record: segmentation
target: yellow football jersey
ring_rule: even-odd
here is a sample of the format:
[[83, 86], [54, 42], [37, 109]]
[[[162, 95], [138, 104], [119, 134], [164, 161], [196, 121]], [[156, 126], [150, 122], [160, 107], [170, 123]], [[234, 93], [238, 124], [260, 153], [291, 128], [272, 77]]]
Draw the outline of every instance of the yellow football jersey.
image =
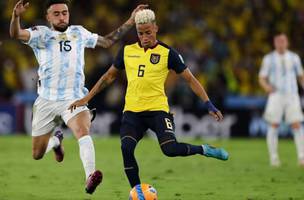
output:
[[147, 49], [142, 48], [138, 43], [124, 46], [120, 52], [119, 52], [114, 64], [117, 69], [125, 69], [128, 83], [127, 86], [127, 90], [125, 98], [125, 104], [124, 111], [140, 112], [145, 111], [162, 111], [169, 112], [169, 107], [167, 98], [164, 87], [170, 69], [172, 69], [179, 73], [183, 72], [186, 67], [180, 54], [179, 54], [173, 49], [161, 42], [159, 42], [155, 47]]

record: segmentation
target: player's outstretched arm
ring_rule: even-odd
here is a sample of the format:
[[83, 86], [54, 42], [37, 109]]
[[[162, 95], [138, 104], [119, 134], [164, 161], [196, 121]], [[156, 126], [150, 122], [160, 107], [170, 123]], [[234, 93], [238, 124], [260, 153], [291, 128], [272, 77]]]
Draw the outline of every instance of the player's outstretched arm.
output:
[[10, 35], [12, 38], [19, 39], [23, 41], [28, 41], [30, 38], [30, 33], [20, 27], [20, 16], [26, 11], [29, 6], [29, 2], [28, 2], [24, 4], [23, 1], [24, 0], [21, 0], [17, 2], [13, 10], [10, 26]]
[[101, 77], [98, 81], [86, 96], [81, 99], [76, 101], [69, 106], [69, 110], [71, 110], [71, 112], [77, 107], [85, 105], [87, 105], [90, 100], [97, 94], [102, 90], [112, 83], [116, 78], [118, 74], [118, 69], [117, 69], [112, 65], [105, 74], [101, 76]]
[[223, 119], [223, 115], [222, 114], [212, 103], [209, 99], [209, 98], [205, 90], [201, 84], [199, 82], [193, 75], [189, 69], [185, 69], [181, 74], [181, 76], [185, 79], [192, 90], [200, 99], [204, 101], [210, 115], [214, 117], [217, 121], [221, 121]]
[[148, 7], [148, 5], [140, 4], [142, 5], [138, 5], [133, 11], [129, 19], [122, 25], [116, 30], [105, 36], [100, 36], [98, 37], [97, 46], [100, 46], [104, 48], [108, 48], [110, 47], [119, 40], [134, 26], [135, 22], [135, 14], [140, 10], [144, 9]]

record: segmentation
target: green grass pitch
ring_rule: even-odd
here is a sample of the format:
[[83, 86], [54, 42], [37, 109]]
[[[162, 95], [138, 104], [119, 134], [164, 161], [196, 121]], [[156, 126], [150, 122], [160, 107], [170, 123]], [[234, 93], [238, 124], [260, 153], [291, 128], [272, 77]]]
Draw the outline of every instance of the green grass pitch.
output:
[[[142, 182], [150, 183], [157, 189], [160, 200], [297, 200], [304, 199], [304, 170], [297, 166], [295, 147], [292, 140], [280, 140], [280, 152], [282, 163], [280, 168], [269, 168], [265, 141], [261, 139], [236, 139], [209, 143], [225, 147], [230, 153], [230, 159], [225, 162], [203, 157], [198, 155], [185, 158], [167, 158], [161, 152], [156, 141], [152, 139], [143, 139], [137, 147], [136, 154], [140, 168]], [[96, 166], [104, 172], [104, 180], [93, 195], [87, 195], [84, 191], [84, 174], [79, 156], [78, 145], [75, 139], [71, 138], [64, 139], [64, 143], [66, 155], [63, 163], [56, 163], [52, 151], [39, 161], [31, 160], [31, 138], [23, 136], [0, 137], [0, 200], [127, 200], [130, 189], [123, 170], [119, 138], [95, 138], [96, 160]], [[185, 140], [197, 144], [202, 144], [201, 140]]]

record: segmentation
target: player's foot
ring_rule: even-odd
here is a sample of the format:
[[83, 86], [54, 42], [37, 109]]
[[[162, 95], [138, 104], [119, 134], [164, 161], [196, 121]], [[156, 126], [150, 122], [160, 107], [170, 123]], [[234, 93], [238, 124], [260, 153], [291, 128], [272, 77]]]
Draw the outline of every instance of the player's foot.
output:
[[207, 144], [203, 144], [205, 145], [202, 145], [204, 153], [202, 154], [205, 155], [207, 157], [211, 157], [221, 160], [228, 160], [229, 155], [227, 151], [222, 148], [218, 148], [211, 146]]
[[90, 175], [87, 181], [85, 190], [86, 190], [87, 193], [92, 194], [95, 190], [97, 186], [101, 183], [103, 176], [101, 171], [97, 170], [95, 172]]
[[270, 165], [273, 167], [280, 167], [281, 165], [280, 159], [278, 158], [272, 158], [270, 162]]
[[63, 139], [63, 135], [62, 131], [59, 130], [55, 132], [54, 136], [58, 138], [60, 143], [59, 146], [53, 148], [53, 149], [55, 153], [55, 155], [56, 161], [61, 162], [63, 161], [64, 157], [64, 151], [62, 143]]

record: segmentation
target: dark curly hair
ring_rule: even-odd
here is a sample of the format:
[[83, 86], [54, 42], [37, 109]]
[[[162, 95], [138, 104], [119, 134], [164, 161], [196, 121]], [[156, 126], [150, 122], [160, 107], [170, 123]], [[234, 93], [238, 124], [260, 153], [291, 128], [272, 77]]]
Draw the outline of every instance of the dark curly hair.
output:
[[68, 0], [47, 0], [45, 4], [45, 10], [48, 10], [50, 6], [52, 6], [54, 4], [67, 4], [69, 7], [70, 1]]

